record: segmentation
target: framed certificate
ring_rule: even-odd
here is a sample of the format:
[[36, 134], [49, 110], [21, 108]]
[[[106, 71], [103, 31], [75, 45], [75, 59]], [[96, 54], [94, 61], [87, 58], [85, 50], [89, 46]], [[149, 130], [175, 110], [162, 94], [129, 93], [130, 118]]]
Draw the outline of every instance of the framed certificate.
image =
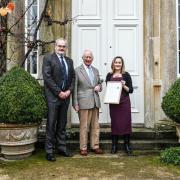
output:
[[113, 81], [108, 81], [107, 83], [106, 90], [104, 98], [104, 103], [107, 104], [119, 104], [122, 90], [122, 86], [121, 82]]

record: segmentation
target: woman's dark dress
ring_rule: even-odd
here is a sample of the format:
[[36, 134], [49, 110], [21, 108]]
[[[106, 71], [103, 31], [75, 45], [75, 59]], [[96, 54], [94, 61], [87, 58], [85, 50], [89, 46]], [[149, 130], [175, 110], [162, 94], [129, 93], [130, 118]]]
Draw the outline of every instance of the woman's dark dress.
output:
[[[131, 121], [131, 105], [129, 95], [127, 96], [125, 91], [123, 89], [122, 91], [121, 97], [120, 99], [120, 103], [118, 104], [111, 104], [109, 105], [110, 109], [111, 125], [112, 136], [113, 135], [121, 135], [130, 134], [132, 132]], [[122, 79], [122, 77], [112, 77], [111, 75], [110, 81], [121, 81]]]

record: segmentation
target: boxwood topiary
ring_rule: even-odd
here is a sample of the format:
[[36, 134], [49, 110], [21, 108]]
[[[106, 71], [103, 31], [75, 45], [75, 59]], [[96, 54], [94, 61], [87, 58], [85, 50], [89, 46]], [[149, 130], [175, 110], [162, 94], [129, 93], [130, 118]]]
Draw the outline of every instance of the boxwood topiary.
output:
[[35, 123], [37, 123], [41, 121], [45, 114], [47, 109], [45, 100], [43, 90], [38, 81], [22, 68], [16, 67], [14, 67], [0, 78], [0, 123], [24, 124]]
[[161, 105], [163, 110], [168, 117], [174, 121], [178, 123], [180, 123], [180, 78], [178, 78], [175, 82], [170, 88], [163, 98], [162, 104]]
[[167, 149], [166, 149], [161, 152], [160, 155], [160, 161], [164, 163], [178, 165], [180, 165], [180, 147], [172, 147]]

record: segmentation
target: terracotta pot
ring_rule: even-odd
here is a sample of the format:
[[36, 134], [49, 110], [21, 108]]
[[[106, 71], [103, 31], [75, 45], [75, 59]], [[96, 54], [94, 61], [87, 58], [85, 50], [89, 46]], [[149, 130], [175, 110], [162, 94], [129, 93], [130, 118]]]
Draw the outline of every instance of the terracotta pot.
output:
[[178, 137], [179, 138], [178, 142], [180, 143], [180, 123], [176, 123], [176, 134]]
[[38, 126], [37, 124], [29, 125], [24, 125], [0, 124], [0, 138], [1, 154], [2, 154], [4, 158], [12, 160], [18, 159], [22, 159], [27, 157], [31, 155], [34, 150], [35, 149], [34, 144], [37, 140]]

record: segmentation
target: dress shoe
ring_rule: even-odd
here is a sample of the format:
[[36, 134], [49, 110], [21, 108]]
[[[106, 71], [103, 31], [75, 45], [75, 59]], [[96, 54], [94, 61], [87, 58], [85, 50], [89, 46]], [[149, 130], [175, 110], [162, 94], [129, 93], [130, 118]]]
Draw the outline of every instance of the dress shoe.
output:
[[72, 157], [73, 156], [70, 152], [66, 151], [58, 151], [58, 154], [66, 157]]
[[132, 150], [128, 144], [129, 143], [124, 143], [124, 149], [127, 155], [131, 156], [132, 154]]
[[80, 150], [80, 155], [85, 156], [87, 156], [88, 152], [87, 154], [87, 150]]
[[52, 154], [46, 154], [46, 159], [49, 161], [56, 161], [56, 159], [54, 155]]
[[93, 152], [96, 154], [103, 154], [103, 150], [99, 148], [95, 148], [97, 149], [92, 149], [92, 153]]

